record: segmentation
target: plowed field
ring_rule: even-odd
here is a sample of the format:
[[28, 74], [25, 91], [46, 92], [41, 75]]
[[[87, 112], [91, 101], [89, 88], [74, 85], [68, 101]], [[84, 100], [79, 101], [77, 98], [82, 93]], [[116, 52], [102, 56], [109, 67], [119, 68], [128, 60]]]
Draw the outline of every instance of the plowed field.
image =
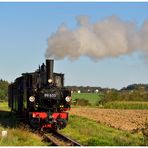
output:
[[70, 112], [70, 114], [81, 116], [94, 120], [100, 123], [102, 123], [115, 128], [128, 131], [136, 131], [144, 127], [144, 125], [147, 117], [148, 120], [148, 110], [129, 110], [111, 109], [106, 109], [88, 108], [72, 108]]

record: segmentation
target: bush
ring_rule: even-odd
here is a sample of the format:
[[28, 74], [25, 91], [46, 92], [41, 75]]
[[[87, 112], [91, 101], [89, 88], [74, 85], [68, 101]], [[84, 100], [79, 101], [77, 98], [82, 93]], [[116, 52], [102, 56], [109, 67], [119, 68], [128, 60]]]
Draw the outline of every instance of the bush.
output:
[[9, 83], [7, 81], [0, 79], [0, 100], [1, 100], [5, 101], [3, 100], [7, 101], [8, 99], [8, 87]]
[[144, 91], [137, 90], [131, 91], [126, 92], [128, 91], [120, 91], [114, 90], [112, 91], [106, 92], [101, 96], [101, 100], [99, 99], [96, 104], [98, 106], [101, 104], [106, 104], [107, 102], [120, 101], [148, 101], [148, 92]]
[[74, 105], [83, 106], [87, 106], [91, 105], [88, 100], [84, 99], [75, 99], [74, 104]]

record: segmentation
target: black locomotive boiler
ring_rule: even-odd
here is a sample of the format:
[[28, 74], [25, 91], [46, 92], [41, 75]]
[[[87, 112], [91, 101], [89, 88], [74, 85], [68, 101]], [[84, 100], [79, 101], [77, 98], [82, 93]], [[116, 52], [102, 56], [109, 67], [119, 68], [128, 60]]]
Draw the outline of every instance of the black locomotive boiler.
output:
[[8, 104], [12, 111], [16, 113], [20, 116], [24, 118], [30, 125], [33, 128], [42, 128], [60, 129], [66, 127], [66, 126], [68, 119], [68, 111], [70, 110], [71, 98], [71, 91], [65, 88], [64, 85], [64, 74], [58, 73], [53, 73], [54, 60], [46, 60], [46, 65], [43, 63], [35, 72], [29, 73], [23, 73], [21, 77], [16, 78], [15, 82], [10, 84], [8, 89], [9, 99]]

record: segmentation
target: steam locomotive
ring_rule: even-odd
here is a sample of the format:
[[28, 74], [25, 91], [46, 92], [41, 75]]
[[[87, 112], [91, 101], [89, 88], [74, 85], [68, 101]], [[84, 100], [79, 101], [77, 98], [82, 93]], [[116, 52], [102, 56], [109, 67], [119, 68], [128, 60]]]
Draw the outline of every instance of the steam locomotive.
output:
[[12, 111], [14, 112], [26, 120], [32, 128], [39, 129], [61, 129], [66, 127], [68, 119], [68, 111], [70, 110], [71, 98], [71, 91], [64, 87], [64, 74], [60, 73], [53, 73], [54, 60], [50, 59], [51, 60], [46, 60], [46, 65], [43, 63], [35, 72], [29, 73], [23, 73], [21, 77], [16, 78], [14, 82], [9, 85], [8, 90], [8, 104]]

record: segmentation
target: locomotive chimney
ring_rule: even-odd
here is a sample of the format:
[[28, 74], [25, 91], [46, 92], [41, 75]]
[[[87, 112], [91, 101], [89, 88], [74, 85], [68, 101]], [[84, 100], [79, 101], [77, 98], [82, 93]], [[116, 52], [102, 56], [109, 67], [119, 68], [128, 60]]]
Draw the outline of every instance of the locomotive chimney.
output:
[[47, 78], [47, 82], [48, 84], [48, 80], [51, 79], [53, 80], [53, 72], [54, 60], [52, 59], [48, 60], [47, 58], [46, 61], [46, 70]]

